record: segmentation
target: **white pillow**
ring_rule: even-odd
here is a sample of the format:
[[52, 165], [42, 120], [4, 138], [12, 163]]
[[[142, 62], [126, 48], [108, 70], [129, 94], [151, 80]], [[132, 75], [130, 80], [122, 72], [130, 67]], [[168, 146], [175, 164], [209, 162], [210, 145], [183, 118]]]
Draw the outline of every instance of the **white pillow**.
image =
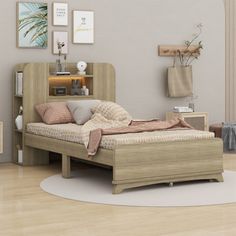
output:
[[77, 124], [82, 125], [85, 123], [90, 119], [91, 119], [92, 113], [91, 109], [97, 106], [101, 101], [99, 100], [82, 100], [78, 101], [69, 101], [67, 102], [67, 106], [69, 109], [74, 119]]
[[103, 115], [106, 119], [110, 120], [127, 121], [131, 121], [132, 119], [129, 113], [122, 107], [116, 103], [107, 101], [104, 101], [100, 103], [95, 107], [92, 110], [93, 113], [99, 113]]

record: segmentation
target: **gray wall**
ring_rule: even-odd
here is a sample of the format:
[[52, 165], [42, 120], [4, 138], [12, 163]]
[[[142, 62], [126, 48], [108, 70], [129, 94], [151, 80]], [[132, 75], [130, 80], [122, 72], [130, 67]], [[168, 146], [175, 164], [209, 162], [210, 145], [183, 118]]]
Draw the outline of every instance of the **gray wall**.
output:
[[[110, 62], [115, 66], [117, 74], [117, 102], [124, 106], [134, 117], [139, 118], [164, 117], [164, 113], [176, 105], [187, 105], [187, 99], [171, 99], [166, 97], [164, 88], [166, 67], [172, 64], [172, 60], [168, 58], [157, 57], [157, 44], [180, 44], [185, 40], [191, 38], [196, 24], [202, 22], [204, 26], [204, 32], [202, 36], [204, 49], [199, 61], [194, 64], [194, 88], [197, 95], [196, 106], [197, 110], [209, 112], [211, 122], [224, 120], [225, 101], [224, 64], [225, 59], [224, 40], [224, 6], [222, 0], [130, 0], [126, 1], [108, 0], [69, 0], [70, 14], [72, 9], [89, 9], [95, 11], [95, 23], [96, 31], [94, 45], [70, 45], [69, 61], [83, 60], [93, 62]], [[57, 58], [51, 54], [51, 30], [68, 30], [71, 37], [71, 25], [72, 17], [70, 17], [70, 25], [66, 27], [52, 27], [51, 16], [51, 1], [47, 1], [49, 5], [49, 46], [47, 50], [33, 49], [16, 49], [16, 29], [15, 25], [16, 17], [16, 0], [8, 0], [1, 3], [0, 38], [1, 44], [1, 61], [0, 66], [1, 70], [0, 103], [0, 120], [4, 120], [4, 154], [0, 156], [0, 162], [11, 161], [11, 95], [12, 91], [11, 82], [12, 70], [15, 64], [25, 62], [53, 61]]]

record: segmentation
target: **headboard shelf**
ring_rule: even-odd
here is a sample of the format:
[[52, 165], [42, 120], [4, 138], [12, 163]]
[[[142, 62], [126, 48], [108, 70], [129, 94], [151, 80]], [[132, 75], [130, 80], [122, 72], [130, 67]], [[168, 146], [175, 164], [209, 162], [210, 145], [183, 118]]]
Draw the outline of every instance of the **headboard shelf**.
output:
[[[16, 146], [20, 145], [23, 151], [23, 165], [46, 164], [48, 160], [45, 154], [38, 151], [36, 155], [31, 155], [35, 158], [29, 158], [33, 151], [33, 150], [24, 145], [24, 136], [27, 123], [36, 122], [40, 122], [41, 120], [34, 108], [37, 104], [49, 102], [73, 100], [94, 99], [113, 101], [115, 101], [115, 71], [113, 66], [108, 63], [88, 63], [86, 71], [86, 75], [78, 75], [77, 70], [76, 63], [67, 63], [66, 70], [70, 72], [70, 75], [55, 75], [55, 63], [25, 63], [23, 64], [19, 64], [15, 66], [13, 76], [13, 128], [13, 162], [17, 163], [18, 161], [17, 155], [18, 153]], [[72, 80], [80, 80], [80, 86], [86, 85], [89, 90], [89, 96], [73, 95], [72, 96], [71, 89]], [[15, 127], [15, 118], [17, 117], [20, 106], [23, 106], [23, 127], [22, 132], [16, 132]], [[23, 95], [21, 96], [16, 95], [16, 76], [17, 72], [23, 72]], [[67, 94], [61, 96], [54, 96], [53, 87], [66, 87]], [[44, 154], [45, 158], [37, 158], [37, 155], [43, 155]]]
[[82, 75], [76, 74], [64, 75], [50, 74], [49, 77], [59, 77], [57, 78], [62, 77], [62, 78], [65, 77], [70, 77], [81, 78], [86, 77], [84, 78], [88, 77], [92, 77], [95, 76], [91, 74], [90, 76], [90, 74]]
[[86, 99], [94, 99], [94, 96], [93, 95], [85, 96], [79, 95], [69, 96], [65, 95], [67, 96], [49, 96], [48, 100], [50, 101], [51, 100], [62, 100], [60, 99], [64, 100], [67, 99], [65, 100], [78, 99], [76, 100], [81, 99], [79, 100]]
[[[49, 76], [48, 78], [49, 92], [49, 96], [54, 96], [57, 94], [54, 94], [56, 86], [57, 87], [62, 87], [66, 90], [66, 94], [64, 94], [65, 97], [65, 95], [69, 96], [74, 95], [75, 97], [75, 94], [73, 94], [72, 83], [74, 82], [79, 84], [75, 85], [79, 87], [77, 89], [78, 91], [76, 92], [81, 92], [82, 85], [87, 87], [89, 91], [89, 95], [93, 95], [93, 90], [94, 76], [83, 76], [79, 75], [75, 76], [68, 75], [66, 76]], [[76, 94], [80, 96], [82, 94]]]

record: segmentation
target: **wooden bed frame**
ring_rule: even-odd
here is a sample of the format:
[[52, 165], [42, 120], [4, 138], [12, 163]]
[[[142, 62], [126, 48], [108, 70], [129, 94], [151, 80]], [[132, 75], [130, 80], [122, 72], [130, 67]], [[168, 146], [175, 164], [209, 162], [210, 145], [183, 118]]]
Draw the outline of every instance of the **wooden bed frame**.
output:
[[[86, 150], [84, 145], [79, 144], [36, 135], [24, 132], [24, 147], [28, 154], [27, 158], [31, 159], [40, 158], [36, 153], [40, 150], [50, 151], [62, 154], [62, 176], [66, 178], [71, 178], [70, 169], [70, 158], [72, 157], [98, 164], [106, 165], [112, 167], [113, 171], [113, 193], [120, 193], [125, 189], [142, 186], [152, 185], [159, 183], [172, 183], [176, 182], [207, 179], [212, 180], [223, 181], [222, 173], [223, 171], [223, 147], [222, 140], [217, 138], [202, 140], [178, 141], [132, 145], [119, 145], [113, 150], [109, 150], [100, 148], [97, 154], [92, 159], [88, 159]], [[114, 101], [115, 88], [114, 83], [115, 78], [114, 73], [114, 68], [106, 63], [105, 67], [109, 70], [104, 69], [98, 71], [103, 71], [101, 78], [107, 80], [109, 79], [113, 81], [110, 85], [105, 88], [104, 93], [99, 93], [107, 97], [103, 100], [109, 100]], [[34, 119], [28, 120], [25, 124], [38, 121], [34, 111], [34, 105], [37, 104], [37, 96], [32, 93], [31, 101], [27, 112]], [[29, 64], [27, 68], [31, 71], [37, 64]], [[96, 89], [95, 89], [93, 98], [103, 99], [99, 96], [96, 96]], [[31, 88], [35, 83], [35, 78], [31, 78]], [[101, 66], [94, 63], [94, 68]], [[46, 95], [45, 101], [50, 101]], [[111, 97], [107, 92], [114, 94]], [[104, 84], [110, 83], [100, 82]], [[27, 83], [27, 78], [24, 82]]]
[[[223, 172], [222, 153], [222, 140], [213, 138], [207, 140], [181, 141], [145, 144], [139, 145], [127, 145], [117, 146], [115, 150], [100, 149], [96, 155], [89, 162], [111, 166], [113, 169], [113, 193], [120, 193], [125, 189], [142, 186], [150, 185], [160, 183], [170, 183], [182, 181], [205, 179], [214, 179], [218, 181], [223, 181], [222, 172]], [[62, 175], [66, 178], [70, 178], [70, 157], [75, 157], [84, 160], [88, 160], [87, 152], [83, 145], [44, 137], [26, 133], [25, 136], [26, 145], [32, 147], [59, 153], [62, 153]]]

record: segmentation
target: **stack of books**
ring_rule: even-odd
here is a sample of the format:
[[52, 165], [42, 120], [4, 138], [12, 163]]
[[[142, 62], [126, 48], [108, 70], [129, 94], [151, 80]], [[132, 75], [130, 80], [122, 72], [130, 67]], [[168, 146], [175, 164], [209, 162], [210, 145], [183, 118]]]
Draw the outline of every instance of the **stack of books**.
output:
[[192, 113], [193, 111], [193, 109], [192, 108], [181, 106], [183, 107], [177, 106], [173, 108], [173, 111], [179, 113]]
[[18, 71], [16, 72], [15, 83], [15, 87], [16, 91], [15, 92], [17, 96], [22, 96], [23, 94], [23, 71]]

